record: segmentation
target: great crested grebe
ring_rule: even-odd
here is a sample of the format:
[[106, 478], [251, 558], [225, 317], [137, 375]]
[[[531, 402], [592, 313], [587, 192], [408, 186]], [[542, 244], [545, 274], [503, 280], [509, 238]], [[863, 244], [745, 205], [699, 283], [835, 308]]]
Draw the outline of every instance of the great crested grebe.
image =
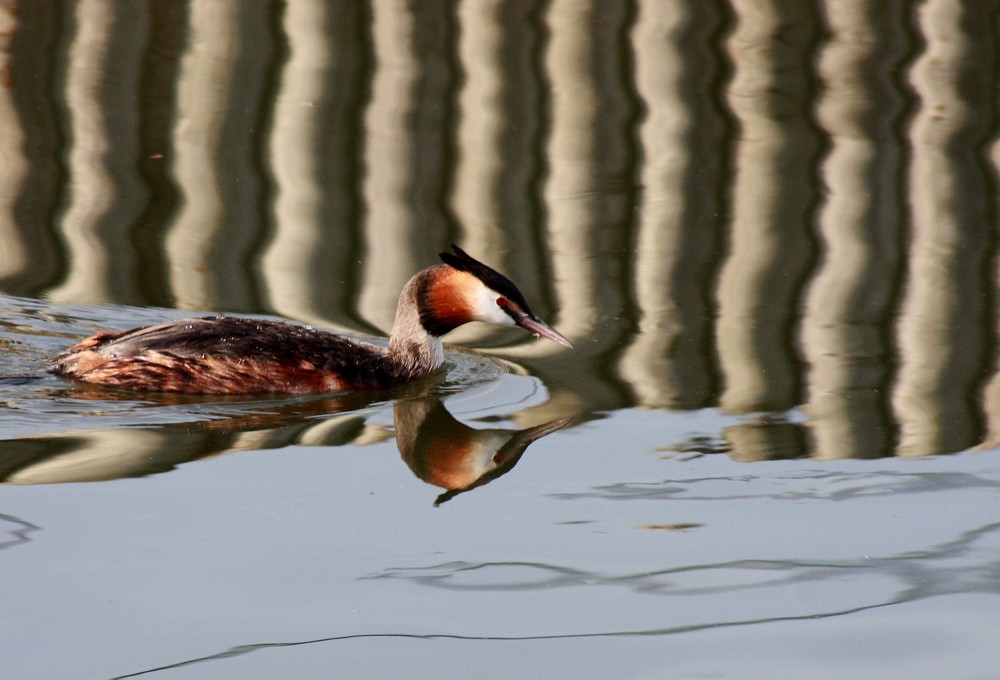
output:
[[182, 320], [134, 329], [120, 333], [101, 332], [87, 338], [53, 358], [50, 372], [96, 385], [126, 390], [200, 394], [320, 393], [359, 389], [384, 388], [430, 376], [444, 363], [440, 336], [468, 322], [480, 321], [503, 326], [518, 326], [569, 348], [569, 340], [536, 317], [513, 282], [453, 245], [452, 252], [439, 254], [445, 264], [429, 267], [412, 276], [401, 292], [387, 348], [292, 323], [259, 319], [219, 316]]

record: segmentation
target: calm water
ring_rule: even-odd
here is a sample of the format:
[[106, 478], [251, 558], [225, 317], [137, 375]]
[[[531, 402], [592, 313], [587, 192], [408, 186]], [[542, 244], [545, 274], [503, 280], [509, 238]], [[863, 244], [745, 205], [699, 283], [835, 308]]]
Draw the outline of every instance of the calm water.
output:
[[[637, 677], [642, 678], [992, 678], [1000, 662], [1000, 448], [998, 217], [998, 2], [536, 2], [178, 2], [17, 2], [0, 10], [0, 435], [0, 643], [5, 678]], [[445, 370], [432, 380], [381, 393], [269, 399], [135, 396], [90, 389], [45, 374], [46, 358], [88, 334], [218, 311], [283, 317], [345, 333], [384, 336], [402, 284], [452, 242], [511, 275], [538, 313], [575, 342], [572, 352], [516, 333], [476, 327], [453, 332]]]

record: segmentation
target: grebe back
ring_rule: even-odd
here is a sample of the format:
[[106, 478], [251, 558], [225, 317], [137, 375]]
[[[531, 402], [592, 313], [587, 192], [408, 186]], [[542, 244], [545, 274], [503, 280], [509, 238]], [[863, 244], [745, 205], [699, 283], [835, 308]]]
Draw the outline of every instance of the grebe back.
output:
[[88, 337], [52, 359], [50, 372], [85, 382], [124, 390], [202, 394], [318, 393], [357, 389], [384, 388], [429, 376], [443, 364], [442, 335], [472, 320], [505, 326], [518, 326], [569, 348], [569, 340], [535, 316], [519, 290], [510, 280], [453, 245], [452, 251], [439, 254], [444, 263], [421, 270], [408, 281], [401, 293], [387, 348], [284, 321], [218, 316], [182, 320], [115, 333], [103, 332]]

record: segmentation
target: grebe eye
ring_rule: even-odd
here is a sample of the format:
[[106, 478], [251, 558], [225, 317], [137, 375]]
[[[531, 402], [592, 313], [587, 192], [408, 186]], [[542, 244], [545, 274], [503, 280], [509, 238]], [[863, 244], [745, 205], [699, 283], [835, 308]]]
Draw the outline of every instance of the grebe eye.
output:
[[501, 296], [497, 298], [496, 302], [498, 306], [502, 308], [506, 308], [508, 305], [508, 301], [506, 297]]

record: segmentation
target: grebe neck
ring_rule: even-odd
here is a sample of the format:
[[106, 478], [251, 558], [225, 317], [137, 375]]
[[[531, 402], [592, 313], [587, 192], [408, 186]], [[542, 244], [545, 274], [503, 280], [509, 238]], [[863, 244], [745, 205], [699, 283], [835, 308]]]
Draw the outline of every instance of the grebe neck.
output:
[[420, 296], [426, 288], [428, 272], [424, 271], [411, 278], [404, 287], [400, 295], [394, 322], [390, 335], [387, 353], [388, 359], [412, 379], [428, 376], [438, 370], [443, 363], [443, 348], [441, 338], [431, 334], [424, 326], [421, 319], [421, 303]]

